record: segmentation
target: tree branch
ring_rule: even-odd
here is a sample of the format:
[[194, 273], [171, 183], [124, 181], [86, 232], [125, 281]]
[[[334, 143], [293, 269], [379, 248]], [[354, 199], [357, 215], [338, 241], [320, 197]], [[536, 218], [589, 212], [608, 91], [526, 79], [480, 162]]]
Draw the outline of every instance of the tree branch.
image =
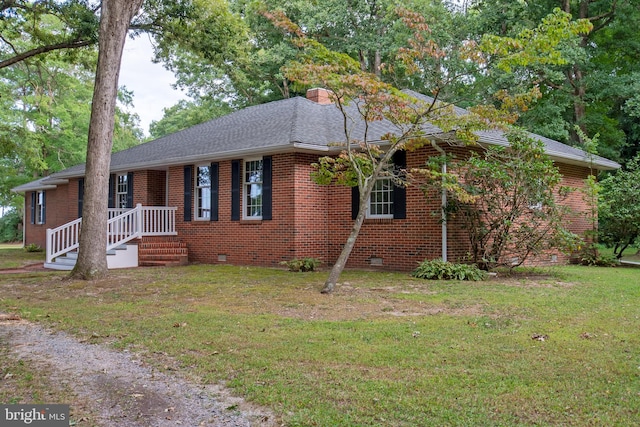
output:
[[0, 62], [0, 69], [4, 68], [25, 60], [34, 56], [56, 50], [76, 48], [87, 46], [96, 43], [92, 40], [74, 40], [50, 45], [42, 46], [22, 53]]

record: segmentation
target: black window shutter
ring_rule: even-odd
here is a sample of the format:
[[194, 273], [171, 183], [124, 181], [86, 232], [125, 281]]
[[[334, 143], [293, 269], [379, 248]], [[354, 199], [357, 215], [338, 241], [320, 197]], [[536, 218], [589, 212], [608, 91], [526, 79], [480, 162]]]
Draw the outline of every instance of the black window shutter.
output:
[[211, 204], [210, 221], [218, 221], [219, 217], [219, 163], [211, 163], [210, 170], [210, 194]]
[[46, 222], [46, 191], [42, 191], [42, 211], [41, 224], [45, 224]]
[[231, 165], [231, 221], [240, 221], [240, 160], [232, 160]]
[[193, 166], [189, 165], [184, 167], [184, 221], [187, 222], [191, 221], [192, 217], [192, 203], [193, 181]]
[[135, 206], [133, 205], [134, 199], [133, 195], [134, 193], [133, 182], [134, 174], [130, 171], [127, 175], [127, 208], [132, 208]]
[[108, 207], [110, 208], [114, 208], [115, 206], [115, 188], [116, 182], [115, 175], [111, 174], [109, 177], [109, 181], [108, 200]]
[[263, 158], [263, 177], [262, 200], [262, 220], [272, 220], [272, 156], [267, 156]]
[[[394, 219], [406, 219], [406, 188], [403, 186], [395, 186], [393, 190], [393, 199]], [[396, 152], [393, 157], [393, 160], [396, 170], [400, 170], [404, 171], [406, 169], [406, 151], [402, 150]], [[400, 173], [404, 176], [404, 172]]]
[[82, 217], [83, 204], [84, 192], [84, 178], [80, 178], [78, 182], [78, 218]]
[[35, 191], [31, 193], [31, 197], [30, 216], [30, 222], [31, 224], [35, 224], [35, 214], [36, 196], [37, 192]]
[[353, 186], [355, 187], [352, 187], [351, 197], [352, 211], [352, 219], [354, 220], [357, 218], [359, 211], [360, 196], [359, 187], [357, 186]]

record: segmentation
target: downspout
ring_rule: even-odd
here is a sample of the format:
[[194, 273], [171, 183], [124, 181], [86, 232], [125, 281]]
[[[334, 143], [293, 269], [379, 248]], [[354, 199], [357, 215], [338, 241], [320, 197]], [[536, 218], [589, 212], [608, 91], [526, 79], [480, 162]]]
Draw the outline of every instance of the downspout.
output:
[[[447, 262], [448, 239], [447, 236], [447, 219], [446, 212], [447, 202], [447, 190], [443, 185], [441, 195], [441, 222], [442, 248], [441, 246], [442, 257], [441, 257], [444, 262]], [[434, 139], [432, 139], [431, 144], [436, 150], [444, 156], [446, 155], [445, 151], [438, 145]], [[447, 164], [445, 159], [442, 165], [442, 181], [444, 185], [445, 177], [447, 171]]]

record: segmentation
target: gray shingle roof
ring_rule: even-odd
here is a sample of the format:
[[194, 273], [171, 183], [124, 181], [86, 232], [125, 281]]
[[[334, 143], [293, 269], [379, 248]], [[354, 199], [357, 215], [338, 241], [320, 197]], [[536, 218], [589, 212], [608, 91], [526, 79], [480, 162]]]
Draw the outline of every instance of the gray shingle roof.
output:
[[[334, 145], [345, 140], [342, 115], [333, 104], [321, 105], [300, 96], [243, 109], [184, 130], [113, 154], [111, 160], [111, 170], [115, 172], [160, 168], [168, 166], [268, 154], [298, 150], [304, 150], [320, 153], [332, 151]], [[557, 160], [580, 164], [588, 164], [587, 154], [580, 150], [538, 135], [533, 135], [545, 143], [548, 154]], [[32, 191], [46, 185], [57, 184], [56, 180], [83, 176], [85, 165], [81, 164], [28, 184], [14, 188], [16, 192]], [[369, 140], [378, 140], [386, 133], [396, 130], [389, 122], [380, 121], [369, 124]], [[480, 142], [490, 144], [509, 145], [501, 132], [479, 132]], [[593, 165], [600, 169], [614, 169], [620, 166], [615, 162], [596, 156]], [[354, 123], [352, 137], [361, 137], [364, 131], [363, 123]], [[432, 98], [407, 90], [409, 95], [428, 101]], [[424, 130], [429, 134], [436, 134], [440, 130], [433, 125]], [[457, 108], [458, 114], [465, 114], [466, 110]]]
[[[594, 169], [608, 170], [620, 168], [620, 164], [600, 156], [590, 156], [584, 151], [534, 133], [529, 133], [530, 136], [540, 141], [544, 144], [546, 152], [552, 159], [572, 164], [589, 165], [592, 161]], [[509, 142], [503, 132], [490, 130], [476, 132], [479, 138], [479, 142], [484, 144], [495, 145], [508, 146]], [[415, 98], [420, 99], [426, 102], [432, 102], [433, 98], [416, 92], [407, 90], [406, 92]], [[456, 107], [456, 114], [469, 114], [466, 110]], [[430, 130], [436, 134], [437, 131]]]

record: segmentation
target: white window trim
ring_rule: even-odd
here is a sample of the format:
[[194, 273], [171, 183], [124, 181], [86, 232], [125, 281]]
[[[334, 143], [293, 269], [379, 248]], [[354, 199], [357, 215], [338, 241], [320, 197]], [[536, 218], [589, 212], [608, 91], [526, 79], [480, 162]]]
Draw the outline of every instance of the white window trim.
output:
[[[374, 187], [367, 203], [367, 207], [366, 218], [369, 219], [393, 219], [394, 216], [393, 212], [389, 214], [371, 214], [371, 197], [376, 188]], [[385, 178], [378, 178], [377, 181], [386, 180], [390, 183], [389, 197], [390, 196], [388, 203], [391, 211], [393, 208], [393, 196], [394, 186], [392, 180], [389, 178], [383, 177]]]
[[211, 173], [211, 164], [199, 164], [195, 165], [194, 182], [194, 219], [197, 221], [209, 221], [211, 217], [211, 200], [209, 200], [209, 216], [207, 217], [199, 215], [200, 211], [199, 190], [202, 189], [207, 189], [210, 195], [211, 187], [211, 181], [208, 186], [198, 186], [198, 179], [199, 175], [198, 170], [201, 167], [205, 167], [209, 168], [209, 173]]
[[[242, 201], [242, 220], [262, 220], [262, 215], [258, 216], [251, 216], [247, 215], [247, 193], [249, 185], [253, 185], [255, 183], [247, 182], [246, 178], [247, 166], [248, 163], [257, 161], [261, 162], [262, 166], [262, 179], [259, 183], [261, 187], [261, 195], [263, 195], [264, 185], [264, 157], [259, 157], [255, 158], [250, 158], [244, 159], [243, 163], [242, 176], [242, 189], [241, 193]], [[264, 206], [262, 198], [260, 207], [262, 211]]]

